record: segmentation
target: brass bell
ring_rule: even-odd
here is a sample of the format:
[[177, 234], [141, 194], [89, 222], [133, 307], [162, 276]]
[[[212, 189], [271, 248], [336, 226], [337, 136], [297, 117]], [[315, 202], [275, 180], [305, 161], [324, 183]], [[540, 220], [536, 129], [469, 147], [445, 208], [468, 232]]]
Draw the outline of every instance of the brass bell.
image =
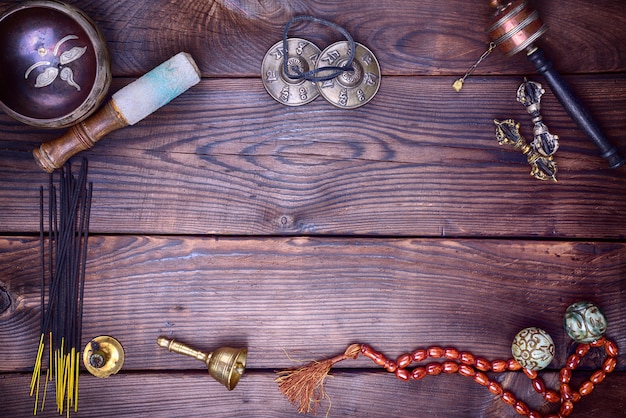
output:
[[229, 390], [233, 390], [239, 381], [244, 372], [247, 358], [247, 349], [243, 348], [239, 349], [227, 347], [222, 347], [217, 349], [210, 353], [205, 353], [194, 349], [173, 339], [169, 339], [164, 337], [160, 337], [156, 340], [158, 345], [165, 348], [169, 351], [181, 354], [198, 359], [204, 363], [208, 369], [209, 375], [222, 384]]
[[83, 351], [83, 362], [87, 370], [94, 376], [102, 378], [106, 378], [113, 374], [115, 374], [122, 368], [125, 357], [123, 347], [115, 338], [108, 336], [98, 336], [88, 343]]

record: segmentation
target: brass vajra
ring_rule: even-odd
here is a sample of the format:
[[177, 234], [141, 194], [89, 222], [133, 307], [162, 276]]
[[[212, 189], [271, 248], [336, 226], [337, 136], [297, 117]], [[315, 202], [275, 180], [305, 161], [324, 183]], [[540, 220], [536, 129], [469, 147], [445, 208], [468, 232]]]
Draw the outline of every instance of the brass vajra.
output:
[[540, 180], [552, 180], [556, 182], [557, 165], [552, 156], [544, 156], [535, 148], [534, 144], [528, 144], [519, 131], [519, 124], [512, 119], [508, 119], [501, 121], [494, 119], [494, 123], [496, 126], [496, 139], [500, 145], [508, 144], [519, 150], [527, 157], [528, 163], [531, 167], [530, 175]]

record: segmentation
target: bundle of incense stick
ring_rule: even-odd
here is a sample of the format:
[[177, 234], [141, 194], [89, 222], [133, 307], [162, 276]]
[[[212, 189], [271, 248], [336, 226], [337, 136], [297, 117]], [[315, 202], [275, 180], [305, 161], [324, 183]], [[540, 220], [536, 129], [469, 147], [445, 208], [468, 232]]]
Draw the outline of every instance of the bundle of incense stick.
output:
[[[59, 173], [58, 186], [55, 186], [54, 174], [50, 175], [47, 201], [48, 205], [47, 228], [45, 228], [44, 203], [44, 188], [40, 187], [40, 248], [41, 270], [41, 335], [30, 387], [30, 395], [35, 394], [34, 415], [39, 409], [43, 412], [49, 382], [54, 381], [57, 408], [59, 413], [69, 416], [71, 407], [77, 412], [78, 404], [78, 385], [85, 270], [90, 211], [93, 185], [87, 182], [87, 161], [83, 160], [77, 175], [73, 175], [71, 164], [66, 164]], [[45, 376], [42, 377], [42, 363], [45, 357], [49, 357]]]

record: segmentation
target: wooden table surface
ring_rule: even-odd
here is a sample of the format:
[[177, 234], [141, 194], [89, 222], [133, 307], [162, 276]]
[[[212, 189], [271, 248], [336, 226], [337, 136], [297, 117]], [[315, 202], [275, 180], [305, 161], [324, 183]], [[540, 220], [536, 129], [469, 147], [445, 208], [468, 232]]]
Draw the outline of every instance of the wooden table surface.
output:
[[[552, 334], [557, 352], [551, 367], [540, 373], [552, 388], [573, 346], [562, 326], [564, 312], [571, 303], [588, 299], [602, 308], [609, 322], [607, 334], [626, 353], [626, 167], [611, 171], [591, 141], [577, 128], [523, 53], [506, 59], [497, 49], [456, 94], [450, 87], [483, 52], [488, 42], [485, 30], [492, 12], [487, 1], [444, 0], [310, 1], [181, 0], [69, 1], [87, 13], [103, 31], [110, 50], [114, 77], [109, 95], [182, 50], [191, 53], [202, 72], [202, 82], [136, 125], [114, 132], [71, 161], [87, 158], [94, 187], [86, 277], [82, 346], [98, 335], [112, 335], [122, 343], [127, 357], [121, 372], [105, 380], [81, 372], [78, 416], [296, 417], [296, 410], [277, 389], [275, 371], [340, 354], [350, 343], [366, 343], [393, 359], [415, 349], [437, 345], [467, 350], [490, 359], [509, 358], [512, 339], [523, 327], [538, 326]], [[49, 180], [32, 158], [32, 148], [63, 133], [26, 126], [0, 113], [0, 416], [31, 416], [34, 400], [27, 392], [40, 336], [39, 188]], [[321, 98], [301, 107], [287, 107], [270, 98], [259, 77], [262, 59], [292, 16], [307, 14], [337, 22], [378, 57], [383, 75], [379, 92], [369, 104], [354, 110], [340, 110]], [[621, 0], [531, 1], [551, 30], [538, 41], [613, 143], [626, 154], [626, 10]], [[482, 386], [457, 374], [403, 382], [362, 357], [338, 364], [325, 386], [331, 401], [322, 404], [319, 415], [370, 417], [516, 417], [517, 413]], [[495, 141], [493, 119], [518, 119], [525, 137], [532, 136], [530, 118], [514, 94], [525, 75], [543, 84], [542, 114], [551, 131], [560, 137], [558, 184], [532, 179], [524, 155]], [[155, 344], [158, 336], [172, 337], [206, 351], [227, 345], [249, 349], [247, 372], [231, 393], [208, 375], [202, 362], [168, 352]], [[616, 371], [576, 405], [573, 417], [618, 417], [626, 407], [626, 356], [621, 353]], [[536, 394], [521, 371], [490, 375], [543, 414], [555, 410]], [[313, 24], [298, 24], [289, 33], [315, 42], [321, 49], [342, 38], [340, 34]], [[575, 375], [581, 380], [600, 364], [602, 356], [590, 356]], [[41, 416], [57, 416], [52, 400]], [[2, 10], [18, 2], [2, 2]]]

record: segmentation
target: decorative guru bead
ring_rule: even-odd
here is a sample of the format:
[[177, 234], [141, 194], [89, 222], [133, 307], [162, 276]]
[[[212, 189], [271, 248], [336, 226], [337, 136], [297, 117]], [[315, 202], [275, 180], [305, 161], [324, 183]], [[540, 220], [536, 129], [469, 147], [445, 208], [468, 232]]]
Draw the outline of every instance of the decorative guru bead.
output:
[[590, 302], [586, 301], [579, 301], [569, 306], [566, 311], [564, 319], [564, 326], [567, 333], [574, 341], [582, 343], [587, 343], [595, 341], [602, 337], [606, 331], [607, 325], [607, 321], [603, 313], [597, 306]]
[[524, 368], [532, 370], [541, 370], [545, 368], [550, 364], [554, 357], [555, 351], [555, 347], [552, 339], [547, 332], [539, 328], [533, 327], [522, 329], [515, 337], [512, 346], [512, 354], [516, 361]]
[[[548, 389], [537, 371], [547, 366], [554, 357], [554, 345], [551, 338], [545, 331], [534, 327], [525, 329], [519, 332], [512, 346], [513, 358], [506, 360], [496, 360], [490, 361], [466, 351], [460, 351], [456, 349], [433, 346], [400, 355], [395, 362], [386, 358], [382, 353], [377, 352], [367, 345], [361, 345], [361, 353], [380, 366], [395, 374], [398, 379], [405, 381], [422, 379], [429, 376], [458, 373], [485, 387], [493, 394], [500, 397], [504, 403], [511, 405], [518, 414], [532, 418], [563, 418], [571, 415], [575, 404], [594, 390], [597, 385], [605, 379], [606, 375], [614, 370], [617, 364], [618, 348], [615, 342], [602, 337], [588, 343], [579, 343], [559, 372], [559, 385], [557, 390]], [[531, 381], [532, 388], [548, 402], [560, 405], [559, 412], [543, 416], [540, 412], [532, 410], [526, 403], [520, 400], [510, 391], [504, 389], [500, 383], [490, 379], [486, 372], [491, 371], [499, 373], [507, 371], [516, 371], [521, 370]], [[591, 347], [604, 349], [606, 356], [602, 363], [602, 368], [594, 372], [576, 390], [570, 386], [573, 373]], [[419, 362], [430, 358], [444, 358], [444, 362], [433, 362], [407, 370], [413, 361]]]

